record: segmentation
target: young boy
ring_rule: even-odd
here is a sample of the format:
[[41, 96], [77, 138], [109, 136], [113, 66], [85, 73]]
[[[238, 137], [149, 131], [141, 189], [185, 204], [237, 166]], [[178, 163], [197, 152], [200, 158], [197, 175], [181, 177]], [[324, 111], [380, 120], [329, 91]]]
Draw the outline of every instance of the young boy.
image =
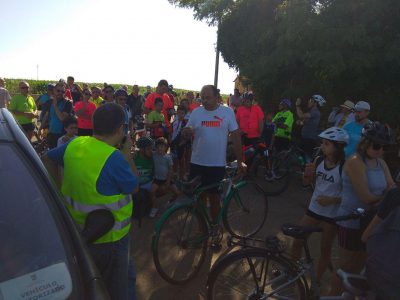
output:
[[163, 105], [163, 100], [160, 98], [156, 98], [155, 101], [155, 110], [151, 111], [147, 116], [146, 125], [146, 127], [150, 129], [150, 136], [154, 139], [167, 136], [167, 132], [165, 124], [165, 119], [163, 113], [162, 115]]
[[[173, 171], [173, 164], [171, 156], [167, 154], [168, 144], [167, 140], [162, 137], [156, 140], [156, 150], [153, 154], [153, 158], [155, 169], [154, 177], [153, 182], [154, 192], [161, 190], [163, 194], [169, 191], [173, 192], [173, 197], [170, 202], [174, 201], [179, 194], [179, 192], [176, 186], [172, 181]], [[158, 207], [153, 207], [150, 213], [150, 217], [154, 218], [158, 211]]]
[[176, 173], [179, 168], [179, 173], [178, 177], [181, 181], [185, 174], [187, 167], [185, 163], [185, 151], [190, 145], [190, 141], [183, 139], [181, 132], [182, 128], [186, 126], [187, 122], [185, 118], [186, 110], [184, 106], [180, 105], [177, 109], [177, 114], [176, 118], [172, 124], [173, 132], [172, 134], [171, 151], [174, 162], [174, 173]]
[[77, 121], [76, 117], [72, 116], [68, 116], [64, 121], [63, 124], [65, 132], [65, 134], [58, 139], [57, 142], [57, 147], [62, 145], [68, 142], [77, 137], [78, 128]]
[[136, 145], [139, 149], [134, 158], [135, 165], [139, 174], [139, 188], [148, 192], [149, 207], [153, 208], [154, 204], [155, 194], [155, 187], [153, 186], [154, 164], [152, 156], [153, 156], [153, 146], [154, 142], [151, 138], [144, 136], [140, 137], [136, 143]]

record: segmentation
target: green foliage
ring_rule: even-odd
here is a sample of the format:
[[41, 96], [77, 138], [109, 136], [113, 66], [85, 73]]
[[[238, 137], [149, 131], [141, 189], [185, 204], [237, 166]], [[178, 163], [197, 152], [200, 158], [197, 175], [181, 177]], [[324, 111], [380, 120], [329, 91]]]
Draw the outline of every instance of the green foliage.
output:
[[306, 97], [316, 93], [324, 95], [331, 106], [340, 104], [346, 99], [370, 101], [372, 108], [373, 117], [388, 122], [395, 122], [400, 106], [398, 98], [400, 94], [400, 23], [400, 1], [392, 0], [383, 1], [377, 0], [350, 1], [345, 0], [249, 0], [235, 2], [230, 11], [225, 14], [219, 28], [219, 47], [226, 62], [237, 70], [252, 83], [253, 87], [263, 99], [269, 99], [268, 107], [282, 97], [289, 97], [293, 99], [299, 96]]

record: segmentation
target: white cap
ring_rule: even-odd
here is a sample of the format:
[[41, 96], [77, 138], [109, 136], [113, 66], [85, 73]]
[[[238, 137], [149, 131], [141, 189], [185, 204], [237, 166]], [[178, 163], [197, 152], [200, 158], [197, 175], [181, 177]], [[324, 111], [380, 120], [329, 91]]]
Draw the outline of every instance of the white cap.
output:
[[356, 103], [355, 107], [355, 111], [362, 111], [366, 110], [370, 111], [370, 104], [368, 102], [362, 101], [360, 101]]

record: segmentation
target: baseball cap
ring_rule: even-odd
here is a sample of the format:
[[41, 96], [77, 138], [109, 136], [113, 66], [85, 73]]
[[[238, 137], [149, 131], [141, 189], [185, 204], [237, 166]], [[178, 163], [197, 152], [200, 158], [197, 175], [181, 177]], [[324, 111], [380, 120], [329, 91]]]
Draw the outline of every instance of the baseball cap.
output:
[[349, 100], [347, 100], [340, 106], [351, 110], [352, 110], [356, 107], [355, 106], [353, 102]]
[[358, 101], [360, 102], [357, 102], [354, 108], [357, 111], [362, 111], [366, 110], [370, 111], [370, 104], [368, 102], [362, 101]]

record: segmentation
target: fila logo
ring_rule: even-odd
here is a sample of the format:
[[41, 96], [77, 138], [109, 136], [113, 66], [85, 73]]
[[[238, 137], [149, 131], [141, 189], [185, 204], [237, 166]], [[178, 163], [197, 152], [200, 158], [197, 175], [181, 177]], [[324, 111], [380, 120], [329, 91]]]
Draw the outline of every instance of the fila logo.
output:
[[323, 173], [320, 171], [318, 171], [317, 174], [317, 178], [320, 177], [321, 177], [322, 180], [332, 183], [334, 183], [334, 179], [333, 175], [332, 175], [328, 177], [328, 175], [324, 173]]

